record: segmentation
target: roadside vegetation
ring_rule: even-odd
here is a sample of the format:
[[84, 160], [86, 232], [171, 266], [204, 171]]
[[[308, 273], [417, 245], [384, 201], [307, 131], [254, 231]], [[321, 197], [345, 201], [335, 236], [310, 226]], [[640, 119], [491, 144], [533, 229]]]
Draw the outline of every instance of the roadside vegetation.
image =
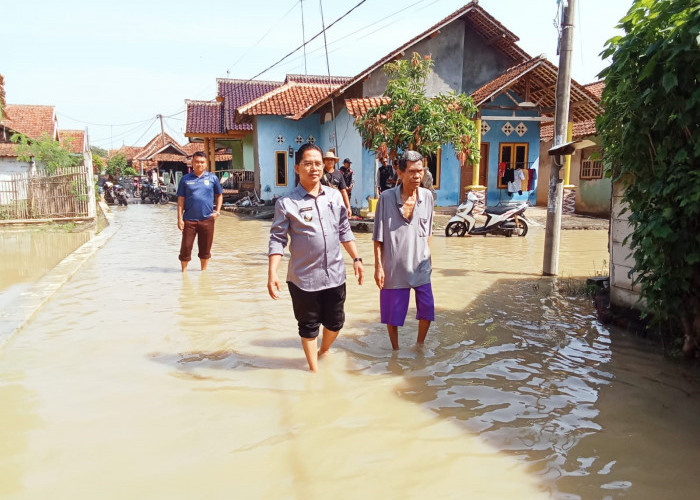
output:
[[632, 270], [634, 281], [640, 285], [644, 316], [674, 337], [686, 356], [700, 357], [700, 200], [700, 173], [697, 160], [700, 155], [700, 133], [697, 126], [700, 113], [700, 91], [698, 67], [700, 44], [700, 4], [695, 0], [636, 0], [620, 24], [625, 34], [608, 41], [602, 56], [612, 58], [612, 64], [600, 74], [606, 84], [602, 97], [603, 114], [598, 118], [597, 127], [602, 137], [607, 174], [626, 187], [624, 198], [633, 230], [627, 242], [632, 250], [635, 264]]

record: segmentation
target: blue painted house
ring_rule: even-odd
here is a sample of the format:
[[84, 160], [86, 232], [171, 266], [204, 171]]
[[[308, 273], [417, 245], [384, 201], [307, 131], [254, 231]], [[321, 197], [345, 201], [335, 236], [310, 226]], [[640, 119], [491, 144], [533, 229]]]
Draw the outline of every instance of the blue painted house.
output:
[[[431, 56], [434, 62], [433, 71], [426, 82], [425, 95], [432, 96], [451, 91], [462, 92], [472, 96], [479, 109], [481, 137], [481, 161], [477, 172], [473, 165], [460, 165], [451, 146], [446, 144], [438, 154], [427, 160], [433, 176], [439, 206], [457, 205], [468, 187], [485, 194], [485, 201], [489, 206], [528, 200], [534, 204], [538, 187], [548, 183], [538, 183], [540, 123], [553, 121], [557, 68], [543, 57], [532, 58], [517, 45], [518, 38], [475, 2], [471, 2], [351, 78], [304, 77], [288, 78], [284, 85], [237, 109], [235, 121], [253, 123], [255, 165], [262, 197], [266, 199], [286, 193], [293, 185], [293, 151], [306, 141], [315, 142], [325, 151], [333, 149], [340, 158], [351, 158], [355, 174], [355, 185], [350, 203], [355, 207], [366, 207], [375, 190], [374, 181], [377, 162], [374, 153], [363, 148], [360, 135], [354, 126], [354, 119], [380, 103], [388, 82], [382, 66], [399, 58], [410, 58], [413, 52]], [[572, 82], [572, 113], [579, 119], [593, 119], [597, 111], [596, 99], [576, 82]], [[523, 166], [528, 172], [528, 181], [522, 194], [508, 195], [506, 187], [500, 182], [503, 168]]]

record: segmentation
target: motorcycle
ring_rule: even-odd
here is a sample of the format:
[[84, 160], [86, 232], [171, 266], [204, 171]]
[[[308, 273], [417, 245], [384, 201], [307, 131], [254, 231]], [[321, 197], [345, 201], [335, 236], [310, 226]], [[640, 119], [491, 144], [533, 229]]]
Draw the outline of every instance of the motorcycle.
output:
[[486, 221], [483, 226], [476, 226], [476, 220], [472, 212], [478, 199], [474, 193], [469, 192], [465, 201], [459, 205], [457, 212], [450, 220], [445, 229], [446, 237], [455, 236], [496, 234], [510, 237], [514, 235], [523, 236], [527, 234], [531, 222], [525, 217], [524, 212], [529, 205], [526, 201], [515, 206], [497, 207], [487, 207], [485, 211]]
[[120, 206], [127, 206], [128, 204], [126, 191], [124, 187], [120, 184], [115, 184], [107, 180], [104, 185], [104, 195], [105, 201], [109, 204], [117, 204]]
[[141, 197], [142, 203], [146, 203], [145, 202], [147, 198], [151, 203], [156, 204], [160, 203], [163, 204], [168, 203], [169, 198], [164, 186], [156, 185], [149, 183], [144, 183], [141, 192]]

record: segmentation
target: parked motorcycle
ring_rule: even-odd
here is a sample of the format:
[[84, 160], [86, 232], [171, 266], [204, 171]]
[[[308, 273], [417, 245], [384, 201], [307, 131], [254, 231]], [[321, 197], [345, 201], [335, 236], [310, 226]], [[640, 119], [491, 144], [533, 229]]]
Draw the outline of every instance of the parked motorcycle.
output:
[[146, 183], [142, 185], [141, 196], [142, 203], [146, 203], [145, 202], [147, 198], [151, 203], [156, 204], [160, 203], [164, 204], [169, 202], [169, 198], [165, 189], [165, 186], [156, 185], [152, 183]]
[[450, 220], [445, 229], [445, 236], [455, 236], [496, 234], [510, 237], [514, 235], [523, 236], [527, 234], [531, 222], [525, 217], [524, 213], [529, 204], [525, 202], [515, 206], [497, 207], [487, 207], [485, 211], [486, 221], [483, 226], [476, 226], [476, 220], [472, 212], [478, 199], [474, 193], [469, 192], [465, 201], [459, 205], [457, 212]]
[[104, 191], [104, 195], [105, 201], [109, 204], [117, 204], [120, 206], [127, 206], [128, 204], [126, 191], [124, 187], [120, 184], [115, 184], [109, 181], [106, 181], [103, 187]]

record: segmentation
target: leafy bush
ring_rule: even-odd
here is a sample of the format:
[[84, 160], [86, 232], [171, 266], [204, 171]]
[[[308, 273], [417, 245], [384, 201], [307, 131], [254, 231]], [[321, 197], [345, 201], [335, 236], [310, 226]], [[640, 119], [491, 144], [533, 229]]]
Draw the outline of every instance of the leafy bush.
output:
[[628, 205], [633, 231], [628, 241], [633, 253], [635, 282], [640, 284], [645, 316], [670, 328], [678, 327], [684, 337], [684, 353], [700, 356], [700, 182], [697, 160], [700, 153], [700, 135], [698, 131], [700, 112], [699, 60], [700, 6], [696, 0], [636, 0], [620, 24], [626, 34], [608, 41], [602, 57], [612, 57], [612, 64], [601, 73], [606, 85], [602, 98], [604, 113], [598, 120], [597, 127], [603, 139], [606, 167], [614, 179], [627, 183], [623, 201]]

